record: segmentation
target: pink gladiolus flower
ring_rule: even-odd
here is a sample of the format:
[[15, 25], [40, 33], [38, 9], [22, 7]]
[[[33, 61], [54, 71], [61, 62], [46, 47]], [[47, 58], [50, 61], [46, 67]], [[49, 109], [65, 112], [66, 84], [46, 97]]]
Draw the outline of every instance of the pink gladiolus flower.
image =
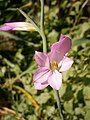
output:
[[38, 65], [38, 69], [33, 76], [34, 85], [37, 90], [41, 90], [48, 86], [49, 85], [54, 89], [59, 90], [62, 84], [62, 74], [63, 72], [68, 70], [71, 66], [73, 64], [73, 60], [71, 60], [71, 59], [67, 57], [67, 54], [71, 47], [71, 42], [70, 38], [64, 35], [61, 35], [61, 36], [58, 42], [54, 43], [51, 47], [51, 51], [48, 53], [37, 52], [36, 50], [35, 55], [35, 60]]
[[5, 31], [16, 30], [29, 31], [34, 31], [35, 29], [35, 28], [31, 23], [25, 22], [12, 22], [10, 23], [6, 23], [0, 27], [0, 31]]

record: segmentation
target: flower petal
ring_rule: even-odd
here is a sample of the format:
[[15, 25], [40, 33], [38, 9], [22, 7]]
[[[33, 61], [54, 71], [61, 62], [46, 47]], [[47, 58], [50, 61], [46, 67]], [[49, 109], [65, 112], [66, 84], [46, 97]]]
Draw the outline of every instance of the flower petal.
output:
[[71, 46], [71, 41], [69, 37], [62, 35], [61, 36], [59, 40], [59, 42], [54, 43], [51, 47], [51, 52], [49, 54], [50, 60], [53, 61], [57, 61], [59, 64], [60, 60], [62, 60], [65, 54], [70, 50]]
[[56, 69], [50, 77], [49, 76], [48, 82], [50, 86], [54, 89], [59, 90], [62, 84], [62, 75], [63, 74], [59, 73]]
[[6, 31], [13, 30], [17, 30], [30, 31], [34, 31], [35, 29], [35, 28], [31, 23], [25, 22], [12, 22], [10, 23], [6, 23], [0, 27], [0, 31]]
[[13, 27], [12, 26], [8, 26], [4, 24], [4, 25], [0, 27], [0, 31], [9, 31], [13, 29]]
[[35, 58], [34, 56], [35, 60], [40, 67], [45, 67], [49, 68], [49, 63], [50, 65], [49, 60], [49, 59], [46, 53], [39, 52], [35, 51]]
[[49, 85], [47, 82], [42, 83], [44, 84], [35, 82], [34, 84], [35, 88], [35, 89], [40, 90], [44, 89], [45, 88]]
[[68, 71], [66, 70], [70, 69], [71, 65], [72, 67], [73, 62], [74, 61], [67, 57], [64, 57], [60, 64], [61, 64], [61, 67], [59, 71], [61, 72]]
[[44, 67], [40, 67], [42, 68], [39, 68], [36, 72], [33, 77], [34, 82], [37, 82], [42, 83], [46, 81], [47, 81], [48, 78], [52, 73], [50, 70]]

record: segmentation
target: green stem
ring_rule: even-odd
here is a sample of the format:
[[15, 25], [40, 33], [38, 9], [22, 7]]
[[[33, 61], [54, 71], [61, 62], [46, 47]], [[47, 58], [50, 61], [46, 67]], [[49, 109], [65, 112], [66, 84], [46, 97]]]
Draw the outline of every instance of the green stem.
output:
[[43, 44], [43, 52], [45, 52], [46, 54], [47, 50], [47, 44], [45, 35], [42, 33], [41, 36], [42, 36]]
[[40, 0], [41, 2], [41, 25], [40, 23], [41, 31], [41, 35], [43, 42], [43, 52], [47, 52], [47, 43], [44, 31], [44, 0]]
[[[47, 52], [47, 43], [44, 31], [44, 0], [40, 0], [41, 2], [41, 25], [40, 23], [41, 30], [40, 28], [41, 32], [40, 35], [41, 35], [43, 42], [43, 52]], [[59, 93], [56, 89], [55, 91], [56, 97], [58, 109], [59, 109], [59, 113], [61, 120], [64, 120], [61, 109], [61, 105], [60, 100]]]
[[[47, 52], [47, 43], [44, 31], [44, 0], [40, 0], [41, 4], [41, 22], [40, 27], [41, 27], [40, 31], [41, 30], [40, 34], [42, 38], [43, 42], [43, 52]], [[60, 119], [63, 120], [64, 120], [61, 109], [61, 105], [60, 100], [59, 93], [56, 89], [55, 92], [56, 96], [57, 104], [59, 111]]]
[[44, 0], [41, 0], [41, 23], [40, 26], [41, 24], [40, 28], [41, 26], [41, 31], [44, 31]]
[[57, 101], [57, 105], [59, 110], [59, 115], [61, 120], [64, 120], [63, 115], [61, 109], [61, 103], [59, 93], [59, 91], [55, 90], [54, 89], [56, 98]]

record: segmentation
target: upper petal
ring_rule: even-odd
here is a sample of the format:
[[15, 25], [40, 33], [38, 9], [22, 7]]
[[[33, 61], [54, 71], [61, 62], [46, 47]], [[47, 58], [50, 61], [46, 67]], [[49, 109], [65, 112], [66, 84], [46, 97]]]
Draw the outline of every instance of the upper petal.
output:
[[46, 81], [47, 81], [48, 78], [52, 73], [50, 70], [44, 67], [40, 67], [35, 73], [33, 76], [33, 78], [34, 82], [43, 83]]
[[50, 86], [54, 89], [59, 90], [62, 84], [62, 75], [63, 74], [59, 73], [56, 69], [50, 77], [49, 76], [48, 82]]
[[66, 71], [69, 69], [70, 69], [71, 65], [72, 67], [73, 61], [73, 60], [67, 57], [64, 57], [62, 61], [60, 62], [60, 66], [61, 66], [59, 71], [61, 72]]
[[54, 43], [51, 47], [51, 52], [49, 54], [50, 60], [53, 61], [53, 60], [58, 62], [59, 64], [60, 60], [62, 60], [64, 56], [71, 48], [71, 41], [69, 37], [62, 35], [61, 36], [59, 40], [59, 42]]
[[27, 31], [31, 31], [35, 30], [35, 28], [31, 23], [25, 22], [12, 22], [10, 23], [6, 23], [0, 27], [0, 31], [4, 31], [15, 30], [20, 30]]
[[34, 55], [35, 60], [40, 67], [45, 67], [49, 68], [49, 64], [50, 66], [48, 55], [45, 53], [35, 51], [35, 57]]

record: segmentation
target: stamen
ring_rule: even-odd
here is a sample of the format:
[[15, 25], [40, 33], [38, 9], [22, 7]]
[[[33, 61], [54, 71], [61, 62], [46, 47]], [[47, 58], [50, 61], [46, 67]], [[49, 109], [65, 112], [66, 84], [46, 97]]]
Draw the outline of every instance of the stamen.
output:
[[58, 70], [58, 63], [55, 61], [54, 61], [50, 64], [51, 70], [53, 70], [54, 72], [55, 69]]

